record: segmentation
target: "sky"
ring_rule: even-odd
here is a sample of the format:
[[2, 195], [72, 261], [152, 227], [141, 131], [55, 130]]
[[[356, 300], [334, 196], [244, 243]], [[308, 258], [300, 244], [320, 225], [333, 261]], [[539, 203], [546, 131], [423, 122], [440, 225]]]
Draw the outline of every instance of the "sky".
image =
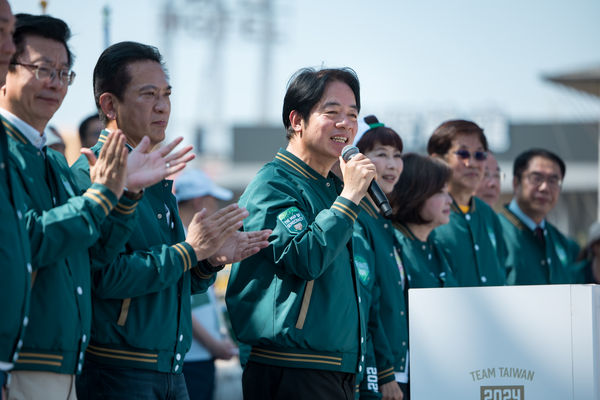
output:
[[[416, 1], [394, 0], [272, 0], [274, 39], [271, 43], [271, 60], [264, 79], [263, 46], [257, 35], [244, 29], [253, 13], [256, 0], [225, 0], [219, 3], [225, 12], [224, 34], [216, 41], [216, 27], [205, 28], [218, 8], [212, 0], [171, 0], [179, 24], [170, 36], [165, 35], [162, 15], [167, 0], [132, 1], [128, 0], [48, 0], [47, 13], [64, 20], [72, 29], [71, 49], [76, 56], [74, 68], [77, 78], [51, 123], [66, 131], [74, 131], [83, 118], [95, 110], [91, 80], [94, 65], [104, 46], [102, 8], [110, 7], [110, 42], [133, 40], [157, 46], [165, 57], [173, 90], [171, 119], [168, 130], [170, 136], [187, 135], [201, 125], [207, 128], [205, 148], [227, 155], [228, 128], [237, 125], [261, 123], [281, 124], [281, 107], [286, 85], [291, 75], [300, 67], [352, 67], [361, 81], [362, 116], [372, 113], [407, 137], [419, 130], [426, 131], [450, 117], [472, 118], [486, 124], [486, 132], [501, 131], [508, 122], [585, 121], [600, 119], [600, 101], [545, 81], [542, 76], [600, 65], [600, 0], [509, 0], [501, 1], [461, 0], [430, 0]], [[9, 0], [14, 12], [40, 13], [39, 0]], [[491, 139], [492, 148], [506, 145], [500, 136]]]

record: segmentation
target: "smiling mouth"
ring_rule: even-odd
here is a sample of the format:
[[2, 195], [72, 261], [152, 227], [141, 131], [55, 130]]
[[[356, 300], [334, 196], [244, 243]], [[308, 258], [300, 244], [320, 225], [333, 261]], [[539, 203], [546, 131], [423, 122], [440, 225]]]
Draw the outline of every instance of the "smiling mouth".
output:
[[334, 137], [332, 137], [331, 140], [338, 143], [347, 143], [348, 139], [349, 138], [336, 136]]

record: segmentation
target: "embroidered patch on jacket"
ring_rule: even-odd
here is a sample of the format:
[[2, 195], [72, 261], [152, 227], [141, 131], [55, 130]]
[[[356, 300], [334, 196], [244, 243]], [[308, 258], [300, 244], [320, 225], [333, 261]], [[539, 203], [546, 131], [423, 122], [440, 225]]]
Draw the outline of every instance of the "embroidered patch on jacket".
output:
[[295, 207], [290, 207], [278, 215], [278, 219], [286, 228], [290, 233], [295, 234], [299, 233], [307, 227], [307, 223], [306, 219], [299, 209]]
[[355, 256], [354, 259], [355, 266], [356, 268], [357, 274], [361, 282], [366, 285], [369, 281], [370, 277], [370, 272], [368, 264], [363, 258], [359, 256]]

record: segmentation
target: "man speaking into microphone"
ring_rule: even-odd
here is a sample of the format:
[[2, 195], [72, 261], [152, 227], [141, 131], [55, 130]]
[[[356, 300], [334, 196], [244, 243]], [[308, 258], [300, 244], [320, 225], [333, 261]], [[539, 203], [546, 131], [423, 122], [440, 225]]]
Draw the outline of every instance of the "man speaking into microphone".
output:
[[365, 327], [361, 325], [356, 272], [353, 265], [351, 241], [354, 222], [360, 210], [359, 205], [376, 173], [374, 164], [360, 153], [347, 162], [340, 160], [343, 182], [330, 171], [345, 146], [352, 143], [357, 131], [357, 119], [360, 108], [359, 81], [353, 70], [347, 69], [301, 69], [290, 80], [284, 100], [282, 116], [289, 144], [276, 154], [274, 160], [264, 166], [249, 185], [240, 200], [240, 207], [246, 207], [249, 213], [243, 229], [272, 229], [271, 246], [233, 266], [228, 286], [226, 299], [234, 331], [238, 339], [252, 347], [243, 375], [244, 399], [353, 399], [355, 374], [361, 372], [365, 343]]

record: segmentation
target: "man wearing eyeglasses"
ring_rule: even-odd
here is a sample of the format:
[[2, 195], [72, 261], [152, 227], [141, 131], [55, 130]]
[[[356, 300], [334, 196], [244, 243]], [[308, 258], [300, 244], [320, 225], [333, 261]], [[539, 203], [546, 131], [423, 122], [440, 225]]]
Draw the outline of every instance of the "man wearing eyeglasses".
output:
[[[86, 153], [92, 166], [92, 185], [84, 191], [78, 189], [64, 157], [59, 153], [45, 146], [44, 128], [60, 106], [74, 77], [71, 70], [72, 58], [66, 43], [70, 35], [69, 27], [62, 21], [53, 17], [17, 14], [13, 37], [16, 50], [10, 59], [6, 81], [0, 93], [0, 121], [8, 135], [10, 170], [24, 193], [19, 203], [31, 245], [31, 265], [20, 267], [31, 273], [29, 314], [24, 318], [25, 334], [16, 344], [12, 362], [14, 366], [8, 388], [8, 399], [75, 399], [75, 375], [81, 371], [85, 350], [89, 342], [91, 318], [90, 260], [88, 251], [105, 258], [115, 257], [130, 235], [140, 193], [143, 188], [182, 168], [186, 162], [176, 156], [167, 156], [174, 146], [155, 152], [128, 151], [125, 145], [126, 137], [120, 132], [114, 132], [108, 137], [103, 150], [96, 159], [88, 149]], [[13, 303], [10, 299], [2, 306], [9, 309]], [[146, 150], [151, 143], [145, 138]], [[125, 183], [129, 190], [123, 196]]]
[[508, 263], [514, 266], [509, 282], [520, 285], [541, 284], [558, 284], [575, 283], [571, 266], [578, 251], [573, 245], [573, 241], [564, 236], [557, 228], [546, 220], [547, 215], [556, 206], [566, 170], [565, 162], [557, 155], [544, 149], [532, 149], [524, 152], [515, 159], [513, 167], [513, 186], [514, 196], [511, 202], [500, 213], [505, 239], [509, 252]]
[[483, 129], [471, 121], [459, 120], [451, 120], [443, 123], [435, 130], [428, 142], [428, 153], [447, 162], [453, 172], [449, 185], [449, 192], [453, 200], [449, 223], [434, 229], [434, 240], [440, 245], [450, 263], [460, 286], [497, 286], [505, 284], [507, 275], [505, 264], [507, 250], [504, 242], [499, 218], [487, 204], [473, 195], [483, 176], [484, 163], [487, 157], [488, 145]]

